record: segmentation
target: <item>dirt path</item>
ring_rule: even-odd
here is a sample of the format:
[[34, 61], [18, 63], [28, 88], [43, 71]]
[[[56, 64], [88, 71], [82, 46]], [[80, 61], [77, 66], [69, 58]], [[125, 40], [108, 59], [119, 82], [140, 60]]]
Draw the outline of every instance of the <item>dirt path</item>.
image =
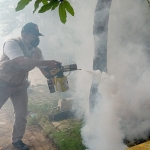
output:
[[[10, 102], [8, 101], [0, 111], [0, 150], [18, 150], [12, 146], [11, 141], [11, 135], [13, 123], [13, 111], [10, 105], [9, 104]], [[24, 136], [23, 141], [30, 146], [30, 150], [56, 150], [55, 146], [52, 143], [52, 142], [44, 137], [42, 132], [40, 128], [38, 127], [27, 127], [26, 132]]]

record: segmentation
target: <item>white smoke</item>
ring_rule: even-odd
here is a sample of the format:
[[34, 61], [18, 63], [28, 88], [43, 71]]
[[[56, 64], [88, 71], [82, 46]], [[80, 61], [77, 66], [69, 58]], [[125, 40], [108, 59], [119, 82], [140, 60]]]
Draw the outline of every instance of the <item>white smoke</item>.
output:
[[126, 147], [122, 144], [123, 134], [121, 131], [120, 120], [120, 118], [117, 113], [118, 111], [118, 105], [116, 102], [115, 97], [118, 91], [117, 86], [116, 80], [115, 80], [114, 76], [109, 76], [105, 73], [103, 73], [96, 71], [98, 72], [92, 73], [99, 78], [96, 79], [99, 80], [99, 91], [100, 93], [99, 100], [96, 105], [94, 110], [86, 116], [85, 123], [85, 124], [82, 130], [83, 142], [87, 147], [87, 149], [92, 150], [102, 149], [105, 150], [113, 149], [114, 150], [120, 150], [125, 148]]
[[[87, 88], [90, 83], [93, 77], [85, 74], [80, 73], [80, 78], [83, 78], [82, 82], [83, 86], [78, 85], [78, 91], [82, 92], [82, 99], [78, 98], [80, 106], [79, 108], [83, 108], [85, 113], [84, 125], [81, 131], [83, 139], [83, 142], [88, 150], [123, 150], [127, 147], [123, 143], [123, 138], [127, 138], [131, 141], [135, 139], [143, 138], [147, 138], [149, 134], [150, 114], [150, 93], [149, 95], [150, 84], [149, 49], [150, 45], [149, 43], [150, 35], [149, 37], [150, 29], [150, 9], [146, 0], [145, 1], [137, 0], [113, 0], [112, 2], [110, 14], [108, 38], [108, 75], [97, 71], [95, 72], [89, 72], [96, 78], [99, 85], [99, 95], [97, 98], [98, 100], [93, 111], [89, 113], [88, 100], [89, 94]], [[81, 79], [79, 83], [81, 84]]]
[[[118, 94], [118, 86], [116, 80], [114, 76], [110, 76], [103, 72], [102, 74], [99, 70], [95, 71], [91, 71], [85, 74], [84, 79], [86, 80], [82, 81], [82, 82], [84, 86], [80, 86], [80, 93], [82, 93], [82, 95], [78, 96], [83, 98], [77, 100], [81, 101], [85, 103], [78, 102], [83, 105], [82, 106], [78, 107], [86, 110], [84, 118], [85, 122], [85, 123], [81, 131], [84, 145], [90, 150], [104, 149], [105, 150], [111, 149], [118, 150], [124, 149], [127, 146], [124, 146], [122, 140], [124, 136], [123, 132], [121, 131], [121, 127], [120, 123], [121, 119], [119, 115], [118, 116], [118, 111], [120, 111], [120, 105], [123, 106], [119, 104], [117, 99], [116, 98]], [[86, 87], [89, 83], [89, 81], [91, 81], [92, 76], [86, 75], [89, 73], [94, 76], [99, 84], [99, 91], [100, 95], [99, 96], [99, 100], [95, 106], [95, 108], [93, 111], [89, 113], [88, 99], [89, 93], [86, 93]], [[78, 112], [81, 112], [80, 108]]]
[[108, 53], [108, 66], [109, 74], [113, 74], [116, 78], [119, 86], [119, 90], [116, 99], [121, 103], [119, 116], [122, 118], [121, 124], [122, 126], [122, 130], [126, 137], [132, 140], [135, 138], [147, 138], [149, 129], [150, 116], [149, 105], [150, 105], [149, 84], [150, 77], [149, 76], [149, 46], [150, 16], [149, 18], [150, 10], [147, 1], [133, 0], [121, 1], [115, 0], [112, 2], [112, 6], [110, 15], [109, 30]]

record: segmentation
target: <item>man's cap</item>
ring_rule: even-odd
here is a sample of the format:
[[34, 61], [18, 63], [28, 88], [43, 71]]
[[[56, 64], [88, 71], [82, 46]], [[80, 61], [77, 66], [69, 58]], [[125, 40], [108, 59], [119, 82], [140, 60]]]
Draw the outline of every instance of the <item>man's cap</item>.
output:
[[31, 22], [30, 22], [25, 25], [24, 26], [22, 29], [22, 32], [30, 33], [36, 36], [43, 36], [39, 31], [39, 29], [37, 25]]

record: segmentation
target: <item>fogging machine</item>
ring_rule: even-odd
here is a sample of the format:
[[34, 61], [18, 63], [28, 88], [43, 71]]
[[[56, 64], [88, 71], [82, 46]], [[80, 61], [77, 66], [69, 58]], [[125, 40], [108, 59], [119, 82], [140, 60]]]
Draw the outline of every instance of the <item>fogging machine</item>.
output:
[[67, 81], [67, 76], [64, 75], [64, 72], [70, 72], [76, 70], [80, 70], [82, 69], [77, 69], [77, 65], [76, 64], [72, 64], [64, 66], [62, 66], [61, 62], [59, 65], [58, 63], [58, 68], [50, 69], [48, 67], [44, 69], [48, 74], [47, 77], [46, 75], [48, 86], [51, 94], [52, 93], [53, 93], [57, 91], [60, 92], [64, 92], [68, 90], [69, 88], [68, 79]]

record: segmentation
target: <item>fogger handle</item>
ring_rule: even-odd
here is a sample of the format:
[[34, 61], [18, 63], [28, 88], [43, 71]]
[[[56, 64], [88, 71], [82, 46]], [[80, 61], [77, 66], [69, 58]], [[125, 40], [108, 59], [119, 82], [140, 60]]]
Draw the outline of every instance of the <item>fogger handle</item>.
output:
[[50, 93], [54, 93], [55, 91], [55, 87], [53, 81], [53, 79], [51, 78], [49, 79], [47, 79], [47, 83], [49, 88]]

